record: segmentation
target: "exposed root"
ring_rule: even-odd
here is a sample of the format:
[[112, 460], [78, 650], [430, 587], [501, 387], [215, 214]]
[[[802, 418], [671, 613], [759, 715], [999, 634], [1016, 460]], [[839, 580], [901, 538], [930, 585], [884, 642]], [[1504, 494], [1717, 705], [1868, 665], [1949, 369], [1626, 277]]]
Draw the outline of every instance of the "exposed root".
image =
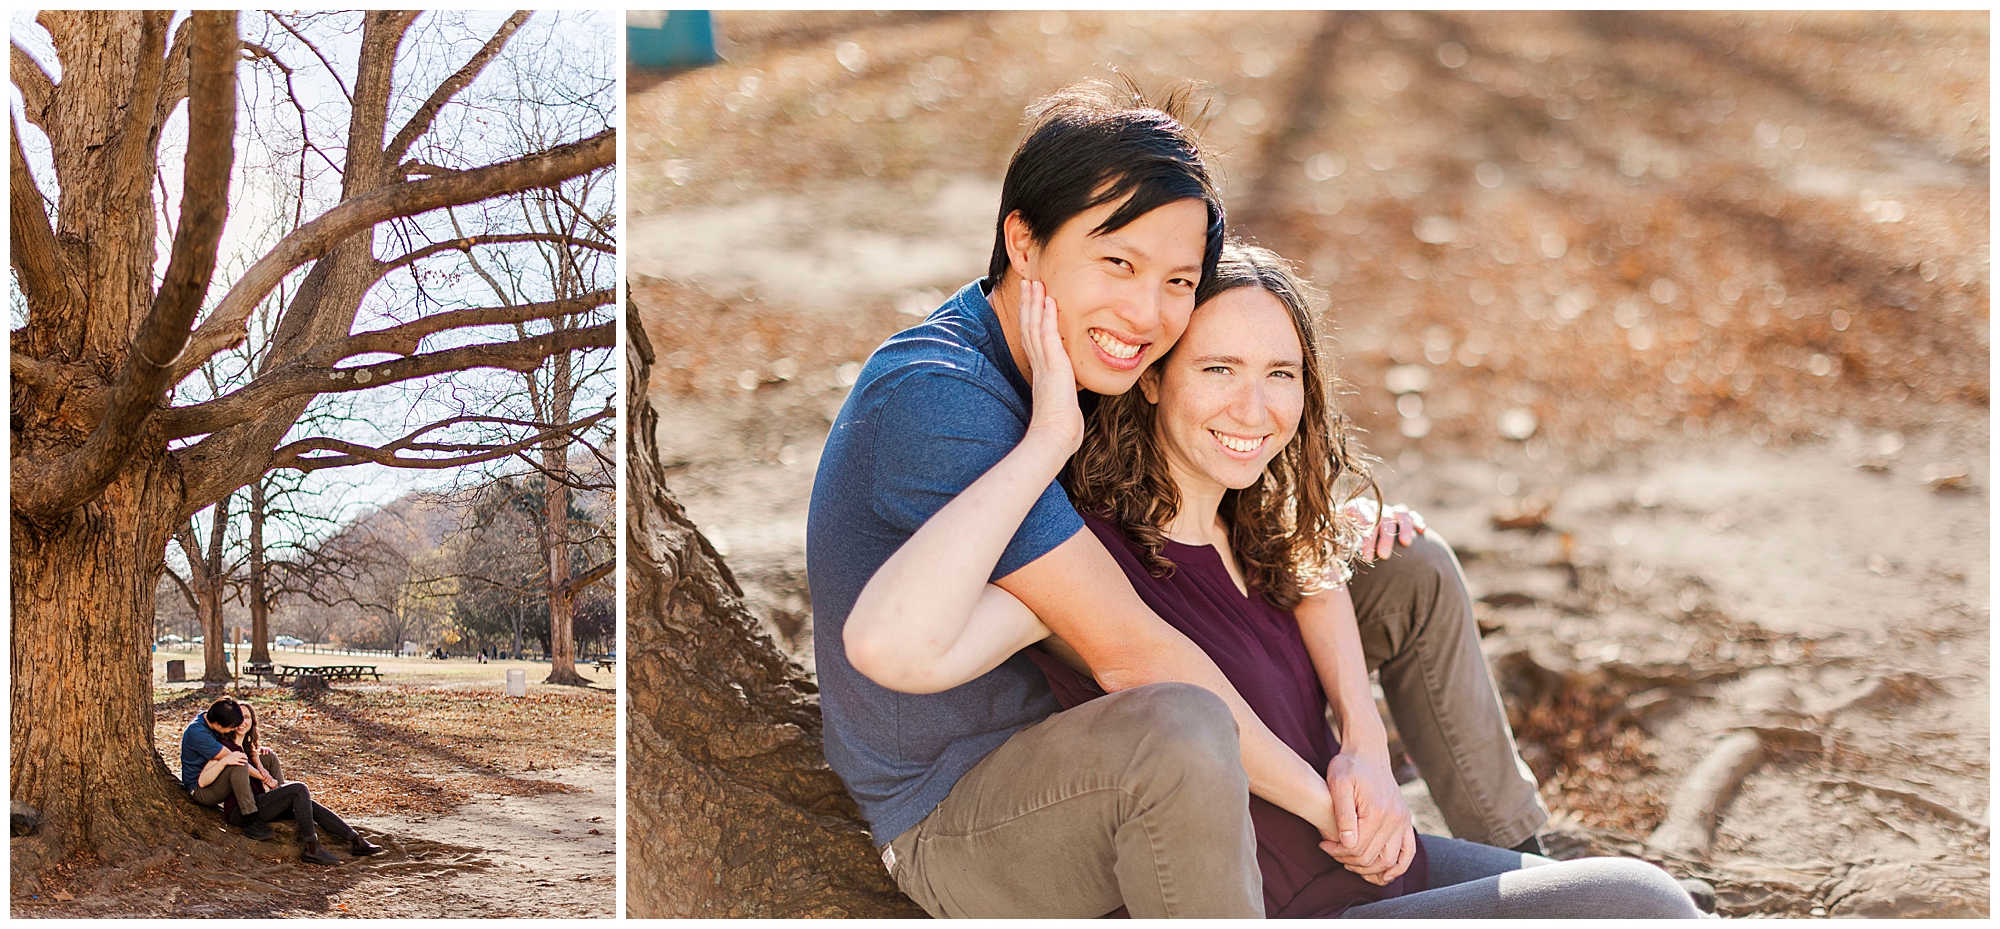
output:
[[1733, 798], [1745, 777], [1763, 761], [1766, 755], [1762, 739], [1755, 732], [1737, 731], [1727, 736], [1713, 748], [1676, 791], [1663, 822], [1646, 841], [1650, 847], [1688, 857], [1701, 858], [1706, 856], [1713, 840], [1721, 809]]

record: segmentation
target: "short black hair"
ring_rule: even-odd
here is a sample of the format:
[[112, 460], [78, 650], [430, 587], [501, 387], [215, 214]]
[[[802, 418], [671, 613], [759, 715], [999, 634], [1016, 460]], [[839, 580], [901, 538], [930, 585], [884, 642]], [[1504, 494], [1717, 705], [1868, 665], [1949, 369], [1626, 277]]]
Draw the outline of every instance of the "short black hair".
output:
[[1116, 231], [1161, 206], [1192, 198], [1204, 202], [1208, 217], [1202, 274], [1204, 280], [1215, 270], [1225, 235], [1225, 212], [1187, 115], [1196, 87], [1187, 81], [1172, 87], [1156, 104], [1149, 101], [1133, 78], [1120, 74], [1122, 87], [1097, 78], [1077, 83], [1040, 99], [1028, 108], [1028, 133], [1012, 156], [1004, 179], [988, 278], [989, 286], [997, 286], [1010, 266], [1005, 237], [1005, 218], [1019, 210], [1034, 241], [1044, 245], [1063, 224], [1085, 211], [1109, 202], [1124, 201], [1092, 235]]
[[207, 722], [226, 729], [238, 726], [243, 722], [244, 717], [241, 707], [233, 698], [224, 697], [211, 704], [205, 715]]

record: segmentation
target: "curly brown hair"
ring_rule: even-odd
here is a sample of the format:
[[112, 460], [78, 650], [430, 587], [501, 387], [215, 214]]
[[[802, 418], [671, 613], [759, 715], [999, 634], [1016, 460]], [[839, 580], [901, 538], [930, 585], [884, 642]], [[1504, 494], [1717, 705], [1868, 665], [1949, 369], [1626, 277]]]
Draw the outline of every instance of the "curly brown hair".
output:
[[[1323, 360], [1308, 286], [1287, 261], [1270, 250], [1231, 240], [1224, 245], [1216, 270], [1199, 282], [1197, 307], [1222, 294], [1243, 287], [1258, 287], [1275, 296], [1288, 310], [1303, 348], [1304, 407], [1297, 435], [1273, 459], [1255, 485], [1225, 493], [1220, 508], [1232, 548], [1250, 586], [1275, 607], [1290, 610], [1305, 595], [1346, 581], [1361, 544], [1363, 526], [1339, 513], [1339, 507], [1368, 490], [1381, 499], [1362, 452], [1351, 444], [1352, 425], [1331, 400], [1341, 383]], [[1142, 559], [1155, 577], [1170, 576], [1175, 564], [1162, 553], [1166, 527], [1177, 515], [1181, 501], [1159, 445], [1154, 405], [1136, 388], [1122, 395], [1102, 397], [1088, 413], [1083, 444], [1064, 470], [1063, 482], [1077, 508], [1113, 521], [1143, 549]]]

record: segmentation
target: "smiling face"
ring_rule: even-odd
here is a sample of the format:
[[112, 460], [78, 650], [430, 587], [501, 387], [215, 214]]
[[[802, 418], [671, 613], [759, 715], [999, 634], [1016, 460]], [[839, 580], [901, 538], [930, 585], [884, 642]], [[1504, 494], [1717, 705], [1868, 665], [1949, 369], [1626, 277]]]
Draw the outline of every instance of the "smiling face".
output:
[[1190, 199], [1159, 206], [1118, 229], [1100, 234], [1095, 232], [1123, 201], [1104, 203], [1071, 217], [1043, 243], [1034, 242], [1026, 226], [1011, 215], [1006, 225], [1012, 269], [1001, 287], [1018, 287], [1017, 273], [1042, 282], [1057, 306], [1060, 333], [1080, 387], [1106, 396], [1126, 393], [1146, 367], [1167, 353], [1180, 337], [1194, 308], [1194, 291], [1199, 281], [1209, 221], [1205, 203]]
[[1259, 287], [1238, 287], [1215, 297], [1196, 310], [1175, 351], [1138, 381], [1147, 400], [1155, 405], [1154, 432], [1172, 477], [1186, 490], [1196, 482], [1217, 484], [1226, 489], [1243, 489], [1256, 483], [1269, 463], [1296, 436], [1305, 405], [1304, 350], [1288, 309], [1277, 297]]

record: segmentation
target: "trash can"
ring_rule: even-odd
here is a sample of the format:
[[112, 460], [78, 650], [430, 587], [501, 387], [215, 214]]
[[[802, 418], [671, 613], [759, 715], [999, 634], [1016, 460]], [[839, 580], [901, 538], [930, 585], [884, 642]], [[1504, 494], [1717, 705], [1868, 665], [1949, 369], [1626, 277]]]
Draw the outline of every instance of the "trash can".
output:
[[524, 697], [526, 693], [526, 674], [525, 669], [514, 668], [506, 670], [506, 695], [516, 697]]
[[636, 10], [627, 12], [628, 63], [634, 66], [649, 68], [684, 68], [712, 64], [718, 60], [710, 11], [703, 10], [651, 11]]
[[183, 682], [187, 681], [186, 672], [186, 662], [182, 659], [174, 659], [168, 661], [166, 665], [166, 681], [171, 682]]

